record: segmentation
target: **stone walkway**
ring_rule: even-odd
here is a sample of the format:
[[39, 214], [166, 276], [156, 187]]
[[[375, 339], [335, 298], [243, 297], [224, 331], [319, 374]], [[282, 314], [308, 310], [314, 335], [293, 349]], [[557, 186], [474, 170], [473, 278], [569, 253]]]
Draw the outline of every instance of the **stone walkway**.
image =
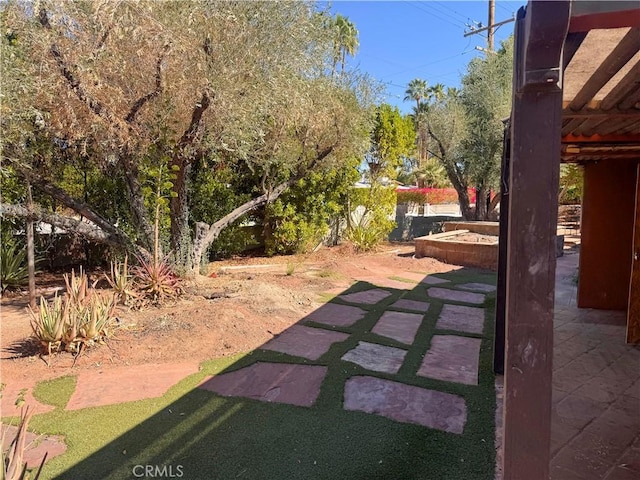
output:
[[[422, 363], [412, 374], [416, 380], [420, 377], [466, 385], [472, 388], [478, 384], [479, 354], [485, 318], [484, 303], [487, 295], [493, 295], [496, 286], [482, 283], [458, 283], [435, 276], [426, 276], [410, 272], [399, 272], [394, 278], [405, 278], [417, 283], [395, 282], [394, 287], [388, 287], [388, 279], [367, 279], [370, 287], [359, 291], [343, 293], [264, 345], [260, 349], [286, 354], [288, 363], [258, 362], [240, 369], [205, 379], [199, 387], [224, 396], [246, 397], [262, 401], [284, 403], [312, 408], [321, 391], [323, 381], [334, 366], [341, 368], [335, 361], [359, 366], [363, 372], [350, 377], [343, 386], [342, 405], [345, 410], [354, 410], [385, 417], [399, 422], [416, 424], [456, 434], [462, 434], [467, 420], [467, 407], [463, 396], [407, 384], [393, 379], [404, 366], [409, 353], [416, 350], [422, 352]], [[433, 332], [429, 341], [415, 342], [419, 331], [429, 321]], [[436, 303], [437, 315], [427, 315]], [[320, 365], [309, 365], [307, 361], [317, 361]], [[422, 290], [414, 290], [415, 285], [421, 285]]]
[[[483, 305], [487, 295], [494, 295], [495, 286], [481, 283], [459, 284], [448, 279], [411, 272], [398, 272], [392, 277], [407, 279], [405, 283], [388, 277], [366, 278], [368, 287], [354, 292], [340, 292], [336, 297], [264, 345], [259, 350], [286, 355], [286, 362], [258, 361], [246, 367], [204, 379], [198, 387], [223, 396], [244, 397], [260, 401], [282, 403], [312, 409], [331, 368], [349, 366], [362, 370], [346, 380], [340, 401], [344, 409], [385, 417], [397, 422], [415, 424], [457, 435], [463, 434], [467, 420], [467, 407], [464, 397], [438, 390], [452, 383], [477, 389], [480, 346], [485, 320]], [[183, 364], [131, 366], [79, 374], [74, 392], [64, 409], [68, 411], [163, 396], [172, 385], [199, 371], [198, 363], [188, 362]], [[39, 437], [26, 452], [26, 459], [31, 465], [42, 459], [41, 445], [49, 446], [49, 459], [64, 452], [64, 443], [59, 437]], [[407, 372], [419, 384], [422, 378], [436, 380], [434, 389], [406, 384]], [[404, 365], [410, 352], [423, 358], [418, 368]], [[54, 408], [39, 402], [29, 394], [29, 403], [40, 413]], [[403, 368], [405, 382], [394, 379]]]

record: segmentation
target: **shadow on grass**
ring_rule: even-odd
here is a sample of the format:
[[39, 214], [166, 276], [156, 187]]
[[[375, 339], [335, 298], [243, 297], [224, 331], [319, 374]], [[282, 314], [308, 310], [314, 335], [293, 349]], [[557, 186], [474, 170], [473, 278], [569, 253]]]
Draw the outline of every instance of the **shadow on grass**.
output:
[[[351, 326], [330, 326], [302, 319], [301, 324], [350, 334], [345, 340], [334, 344], [315, 361], [259, 348], [241, 358], [204, 362], [201, 372], [182, 381], [161, 398], [68, 412], [61, 409], [35, 418], [36, 428], [65, 435], [70, 449], [66, 455], [54, 459], [46, 466], [44, 478], [77, 480], [86, 479], [171, 478], [198, 479], [442, 479], [470, 480], [493, 479], [495, 463], [494, 438], [495, 399], [492, 352], [494, 294], [488, 295], [485, 304], [484, 334], [480, 335], [436, 330], [435, 325], [443, 305], [443, 300], [427, 297], [428, 284], [408, 285], [406, 290], [380, 287], [361, 281], [340, 295], [378, 288], [386, 289], [391, 295], [374, 305], [359, 305], [366, 313]], [[417, 425], [397, 422], [381, 416], [343, 409], [344, 386], [348, 378], [361, 375], [372, 376], [458, 395], [464, 398], [467, 408], [467, 419], [463, 434], [454, 434]], [[213, 375], [239, 370], [257, 362], [289, 363], [325, 366], [327, 371], [313, 407], [302, 407], [237, 397], [225, 397], [197, 387]], [[478, 385], [464, 385], [416, 376], [417, 371], [435, 333], [482, 338]], [[413, 343], [409, 346], [371, 332], [382, 313], [400, 298], [428, 301], [430, 305], [424, 316]], [[340, 358], [356, 346], [361, 340], [408, 350], [398, 374], [376, 373]], [[495, 274], [469, 269], [437, 275], [451, 281], [438, 287], [455, 289], [457, 284], [469, 282], [495, 283]], [[342, 298], [336, 297], [329, 303], [348, 305]]]

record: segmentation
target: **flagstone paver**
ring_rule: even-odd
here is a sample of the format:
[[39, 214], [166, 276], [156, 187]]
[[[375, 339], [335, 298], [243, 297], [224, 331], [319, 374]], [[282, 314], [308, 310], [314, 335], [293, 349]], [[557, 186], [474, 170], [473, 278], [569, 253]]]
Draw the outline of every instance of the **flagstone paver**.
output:
[[332, 326], [340, 326], [344, 327], [352, 325], [365, 316], [366, 311], [360, 308], [353, 306], [342, 305], [331, 303], [327, 303], [322, 306], [305, 317], [305, 321], [311, 321]]
[[372, 332], [382, 336], [390, 338], [409, 345], [413, 343], [417, 331], [422, 321], [422, 314], [410, 313], [391, 311], [385, 311], [372, 330]]
[[350, 335], [345, 333], [326, 330], [300, 325], [293, 325], [278, 336], [261, 347], [262, 349], [275, 351], [312, 360], [316, 360], [329, 350], [333, 343], [344, 341]]
[[433, 276], [427, 276], [421, 280], [421, 284], [422, 283], [429, 285], [434, 285], [447, 283], [451, 282], [448, 280]]
[[[66, 452], [67, 447], [62, 436], [54, 435], [49, 436], [45, 435], [38, 435], [27, 431], [25, 439], [25, 447], [23, 459], [29, 469], [39, 467], [46, 453], [47, 461]], [[10, 444], [16, 436], [18, 429], [15, 425], [3, 425], [1, 427], [0, 439], [2, 437], [2, 451], [6, 452]]]
[[410, 290], [414, 288], [415, 284], [410, 283], [388, 278], [383, 278], [381, 279], [376, 279], [369, 282], [379, 287], [387, 288], [391, 288], [401, 290]]
[[426, 302], [419, 301], [407, 299], [401, 299], [392, 304], [390, 308], [396, 308], [415, 311], [419, 312], [426, 313], [428, 309], [430, 304]]
[[311, 407], [319, 395], [321, 384], [327, 373], [327, 367], [315, 365], [286, 364], [262, 362], [257, 362], [247, 367], [231, 372], [210, 377], [200, 384], [199, 388], [217, 393], [224, 396], [236, 396], [249, 398], [262, 401], [281, 403], [299, 406]]
[[349, 294], [341, 295], [338, 298], [351, 303], [356, 303], [373, 305], [383, 300], [392, 294], [386, 290], [380, 289], [372, 289], [370, 290], [362, 291]]
[[77, 379], [77, 385], [67, 405], [65, 410], [75, 410], [90, 407], [101, 406], [163, 396], [169, 388], [179, 381], [199, 370], [199, 362], [185, 362], [172, 364], [151, 364], [123, 367], [98, 371], [93, 370], [79, 373]]
[[35, 414], [45, 413], [54, 410], [54, 406], [41, 403], [33, 397], [32, 391], [37, 381], [30, 379], [25, 379], [17, 383], [7, 382], [2, 393], [0, 400], [0, 410], [3, 416], [20, 416], [20, 408], [14, 404], [24, 389], [24, 398], [25, 404], [30, 406], [31, 411]]
[[462, 397], [447, 393], [417, 387], [379, 378], [364, 376], [357, 376], [347, 380], [345, 387], [344, 402], [343, 406], [345, 410], [354, 410], [383, 416], [399, 422], [416, 424], [452, 433], [462, 434], [465, 426], [467, 414], [465, 401]]
[[456, 287], [464, 290], [477, 291], [485, 293], [490, 293], [496, 291], [496, 287], [497, 286], [483, 283], [464, 283], [466, 284], [461, 284]]
[[437, 329], [446, 330], [454, 330], [471, 333], [481, 334], [483, 330], [484, 320], [485, 314], [484, 309], [481, 308], [458, 305], [445, 304], [439, 316], [436, 326]]
[[433, 298], [473, 304], [482, 304], [485, 300], [485, 295], [483, 294], [442, 288], [434, 287], [428, 289], [428, 295]]
[[403, 362], [407, 352], [402, 349], [360, 341], [356, 347], [345, 354], [341, 359], [347, 361], [357, 364], [369, 370], [387, 373], [397, 373]]
[[469, 338], [450, 335], [434, 335], [431, 342], [431, 347], [425, 356], [422, 364], [417, 373], [421, 376], [442, 380], [471, 385], [478, 385], [478, 368], [481, 339]]

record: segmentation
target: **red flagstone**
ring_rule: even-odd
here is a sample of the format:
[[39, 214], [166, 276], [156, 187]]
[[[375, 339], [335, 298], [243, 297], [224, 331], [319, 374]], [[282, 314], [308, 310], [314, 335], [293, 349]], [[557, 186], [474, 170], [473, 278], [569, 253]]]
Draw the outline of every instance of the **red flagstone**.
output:
[[41, 403], [33, 397], [32, 392], [36, 382], [30, 379], [28, 380], [22, 380], [15, 382], [10, 382], [5, 385], [0, 402], [0, 409], [3, 416], [20, 416], [20, 407], [15, 406], [16, 400], [22, 389], [27, 389], [24, 396], [25, 404], [30, 406], [31, 411], [35, 414], [45, 413], [54, 410], [54, 406]]
[[424, 283], [428, 285], [434, 285], [446, 283], [447, 283], [451, 282], [448, 280], [433, 276], [427, 276], [421, 280], [421, 283]]
[[364, 291], [341, 295], [337, 298], [352, 303], [371, 304], [375, 304], [390, 296], [392, 294], [386, 290], [380, 289], [373, 289]]
[[431, 347], [425, 356], [422, 364], [417, 373], [421, 376], [442, 380], [471, 385], [478, 385], [478, 370], [481, 339], [462, 337], [450, 335], [433, 335], [431, 343]]
[[483, 330], [485, 312], [483, 308], [470, 307], [466, 306], [458, 305], [445, 304], [439, 316], [436, 326], [437, 329], [446, 330], [454, 330], [471, 333], [481, 334]]
[[[44, 457], [45, 453], [47, 454], [47, 461], [66, 452], [67, 447], [62, 436], [52, 435], [53, 436], [37, 435], [31, 432], [27, 432], [23, 461], [27, 464], [28, 468], [32, 468], [39, 467]], [[18, 429], [15, 425], [1, 425], [4, 442], [1, 444], [4, 452], [16, 436]]]
[[244, 397], [262, 401], [288, 404], [309, 407], [313, 405], [318, 396], [322, 382], [327, 372], [327, 367], [314, 365], [288, 364], [257, 362], [247, 367], [231, 372], [210, 377], [201, 383], [199, 388], [214, 392], [224, 396], [233, 396]]
[[90, 407], [101, 406], [158, 397], [162, 396], [172, 386], [184, 378], [199, 371], [199, 362], [189, 362], [174, 364], [150, 364], [124, 367], [95, 371], [87, 371], [79, 373], [76, 388], [65, 410], [75, 410]]
[[343, 355], [342, 360], [351, 362], [373, 371], [388, 373], [397, 373], [403, 362], [407, 352], [402, 349], [360, 341], [356, 347]]
[[293, 325], [278, 336], [261, 347], [262, 349], [275, 351], [312, 360], [316, 360], [329, 350], [333, 343], [344, 341], [350, 335], [345, 333], [326, 330], [299, 325]]
[[496, 287], [497, 286], [483, 283], [464, 283], [466, 284], [461, 284], [456, 287], [465, 290], [476, 291], [486, 293], [488, 293], [496, 291]]
[[385, 311], [372, 330], [373, 333], [390, 338], [409, 345], [413, 343], [417, 331], [422, 321], [422, 314], [389, 311]]
[[368, 376], [357, 376], [348, 379], [345, 386], [344, 403], [344, 409], [366, 412], [386, 417], [399, 422], [416, 424], [452, 433], [462, 434], [465, 426], [467, 414], [465, 400], [459, 396]]
[[433, 298], [475, 304], [482, 304], [485, 300], [485, 296], [484, 294], [461, 291], [449, 289], [435, 287], [428, 290], [428, 295]]
[[396, 308], [400, 309], [411, 310], [419, 312], [426, 313], [428, 309], [430, 304], [427, 302], [405, 299], [401, 299], [392, 304], [390, 308]]
[[352, 325], [365, 316], [366, 311], [360, 308], [353, 306], [342, 305], [331, 303], [327, 303], [309, 314], [305, 317], [304, 321], [311, 321], [332, 326], [341, 326], [343, 327]]

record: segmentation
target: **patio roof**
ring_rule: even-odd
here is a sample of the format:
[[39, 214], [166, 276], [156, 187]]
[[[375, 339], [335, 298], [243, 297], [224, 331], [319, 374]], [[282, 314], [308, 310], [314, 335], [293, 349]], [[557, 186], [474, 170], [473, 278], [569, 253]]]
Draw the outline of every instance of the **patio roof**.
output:
[[636, 2], [578, 2], [572, 2], [571, 18], [563, 55], [563, 68], [562, 152], [561, 157], [563, 162], [581, 162], [615, 159], [637, 158], [640, 153], [640, 12]]

